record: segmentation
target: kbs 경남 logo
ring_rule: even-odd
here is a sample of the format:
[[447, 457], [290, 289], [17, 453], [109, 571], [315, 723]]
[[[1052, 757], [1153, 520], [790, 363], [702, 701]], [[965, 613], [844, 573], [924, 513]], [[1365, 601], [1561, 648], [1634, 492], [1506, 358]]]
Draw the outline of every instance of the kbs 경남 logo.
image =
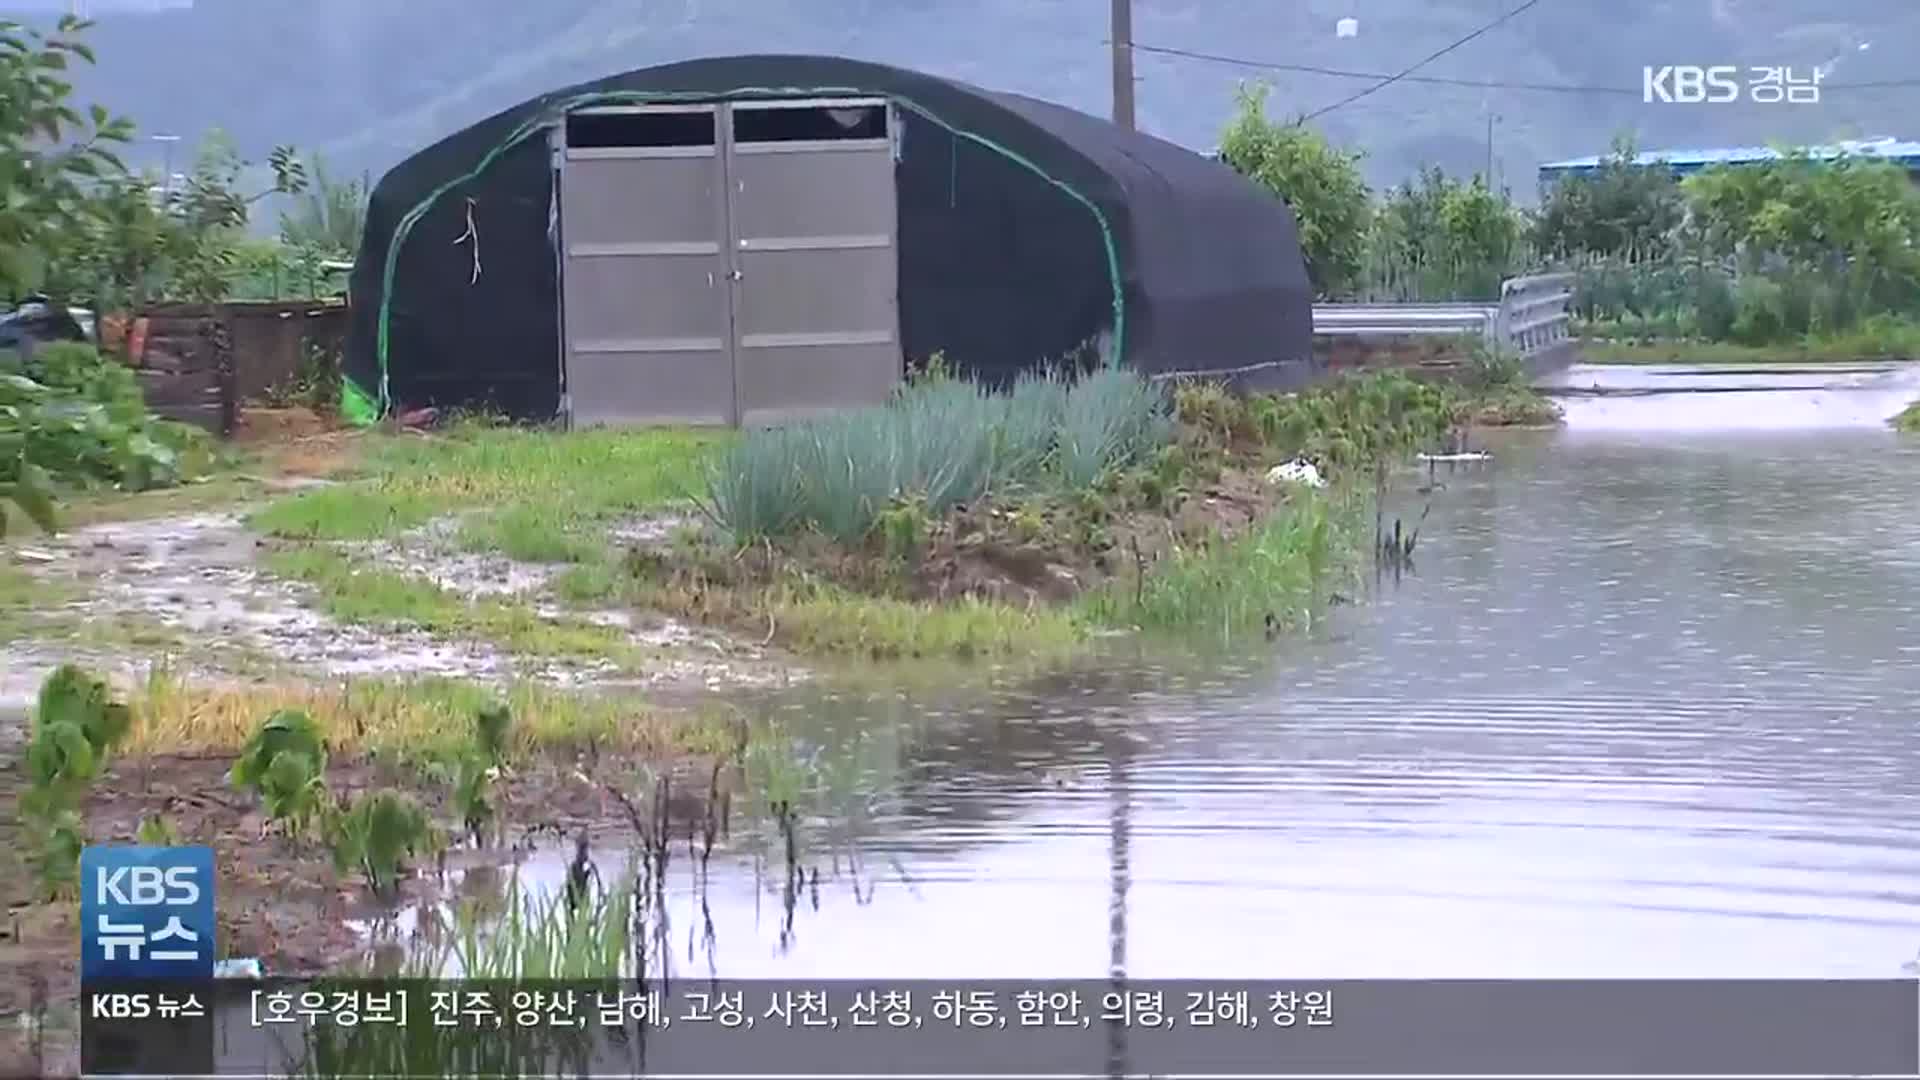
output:
[[1741, 99], [1741, 84], [1735, 80], [1741, 70], [1735, 66], [1668, 65], [1643, 67], [1643, 103], [1731, 103]]
[[197, 979], [213, 976], [215, 919], [213, 853], [211, 847], [88, 846], [81, 855], [82, 980], [133, 978]]

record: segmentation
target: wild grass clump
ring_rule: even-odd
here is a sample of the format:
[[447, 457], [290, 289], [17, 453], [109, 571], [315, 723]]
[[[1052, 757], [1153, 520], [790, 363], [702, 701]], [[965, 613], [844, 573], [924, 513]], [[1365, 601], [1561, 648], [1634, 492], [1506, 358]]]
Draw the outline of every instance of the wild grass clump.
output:
[[1107, 625], [1132, 626], [1148, 631], [1216, 632], [1222, 643], [1277, 629], [1295, 630], [1310, 622], [1324, 600], [1323, 590], [1352, 553], [1342, 539], [1358, 533], [1359, 503], [1350, 492], [1329, 495], [1305, 494], [1239, 537], [1206, 539], [1173, 550], [1138, 576], [1120, 576], [1080, 600], [1086, 617]]
[[619, 885], [572, 904], [561, 891], [531, 897], [515, 877], [504, 892], [504, 913], [496, 915], [492, 905], [467, 900], [452, 912], [451, 934], [437, 947], [415, 948], [407, 957], [394, 985], [417, 994], [411, 1007], [422, 1010], [427, 1005], [420, 980], [456, 978], [490, 985], [524, 1014], [527, 1001], [503, 996], [507, 988], [561, 981], [543, 992], [549, 1001], [574, 994], [568, 1015], [589, 1021], [581, 1026], [548, 1022], [551, 1014], [542, 1012], [537, 1023], [510, 1022], [501, 1030], [476, 1039], [472, 1029], [428, 1023], [339, 1025], [321, 1024], [305, 1028], [304, 1056], [291, 1075], [312, 1080], [374, 1076], [441, 1076], [446, 1077], [587, 1075], [591, 1050], [603, 1029], [594, 1012], [600, 999], [585, 984], [600, 984], [612, 995], [614, 980], [634, 977], [636, 907], [631, 889]]
[[768, 603], [783, 639], [802, 652], [888, 660], [941, 658], [967, 660], [1047, 659], [1069, 655], [1085, 641], [1085, 627], [1069, 612], [1047, 608], [1028, 609], [971, 597], [940, 603], [863, 595], [846, 590], [824, 587], [786, 590]]
[[1906, 433], [1913, 433], [1920, 432], [1920, 401], [1916, 401], [1905, 408], [1889, 420], [1889, 424], [1897, 430]]
[[599, 980], [632, 977], [633, 892], [625, 883], [570, 898], [564, 889], [529, 895], [515, 878], [506, 893], [504, 917], [485, 919], [457, 910], [448, 962], [462, 979], [489, 981]]
[[461, 550], [483, 553], [497, 553], [522, 562], [555, 564], [588, 562], [603, 550], [603, 545], [589, 531], [590, 523], [548, 505], [516, 505], [475, 515], [462, 523], [457, 538]]
[[369, 679], [327, 684], [302, 682], [223, 684], [197, 682], [158, 666], [130, 698], [133, 720], [125, 742], [128, 753], [238, 753], [255, 736], [261, 717], [292, 709], [308, 716], [321, 739], [339, 755], [377, 754], [401, 761], [458, 763], [474, 744], [477, 715], [499, 705], [511, 710], [512, 724], [498, 736], [498, 756], [505, 761], [543, 750], [595, 745], [634, 751], [701, 748], [716, 738], [701, 717], [664, 712], [637, 697], [572, 692], [535, 683], [513, 685], [503, 695], [486, 685], [451, 678]]
[[889, 404], [780, 429], [752, 433], [712, 468], [702, 509], [740, 545], [812, 528], [850, 546], [869, 538], [886, 509], [903, 499], [916, 500], [933, 516], [991, 493], [1019, 489], [1063, 490], [1087, 485], [1111, 470], [1130, 466], [1173, 437], [1169, 400], [1160, 388], [1132, 371], [1109, 366], [1070, 384], [1056, 372], [1024, 374], [1007, 393], [990, 393], [973, 383], [945, 376], [910, 383]]
[[1060, 481], [1069, 491], [1094, 485], [1111, 469], [1141, 462], [1150, 451], [1169, 443], [1174, 435], [1168, 400], [1160, 387], [1125, 369], [1107, 367], [1076, 383], [1066, 400], [1058, 444]]
[[671, 429], [551, 431], [466, 422], [430, 436], [371, 437], [364, 475], [356, 480], [290, 496], [255, 514], [250, 523], [269, 534], [293, 539], [362, 540], [388, 537], [460, 508], [512, 508], [513, 513], [494, 525], [503, 543], [524, 541], [535, 548], [550, 543], [554, 532], [573, 532], [586, 525], [679, 500], [698, 486], [708, 456], [732, 434]]
[[259, 561], [268, 572], [315, 587], [319, 608], [331, 617], [359, 625], [417, 628], [441, 637], [491, 641], [512, 652], [530, 656], [572, 656], [619, 661], [632, 658], [633, 648], [622, 631], [580, 620], [546, 618], [525, 602], [495, 597], [467, 597], [425, 579], [365, 564], [340, 552], [321, 547], [301, 546], [269, 553]]

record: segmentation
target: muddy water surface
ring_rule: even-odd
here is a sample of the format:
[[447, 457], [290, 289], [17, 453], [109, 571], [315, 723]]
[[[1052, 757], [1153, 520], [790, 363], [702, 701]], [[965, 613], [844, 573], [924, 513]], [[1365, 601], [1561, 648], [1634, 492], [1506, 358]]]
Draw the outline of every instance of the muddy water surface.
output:
[[[1753, 376], [1587, 368], [1569, 374], [1568, 429], [1496, 441], [1492, 464], [1444, 472], [1413, 572], [1363, 605], [1341, 608], [1319, 640], [1206, 663], [1120, 669], [1013, 695], [828, 697], [815, 690], [749, 699], [749, 710], [787, 718], [826, 795], [798, 833], [806, 877], [787, 906], [778, 845], [716, 857], [702, 890], [682, 846], [670, 866], [669, 938], [677, 971], [735, 976], [1097, 976], [1118, 960], [1135, 976], [1894, 976], [1920, 950], [1920, 510], [1920, 444], [1898, 440], [1881, 422], [1920, 390], [1910, 370], [1834, 371], [1744, 389]], [[531, 863], [536, 880], [559, 880], [558, 855]], [[1594, 383], [1646, 393], [1595, 396]]]

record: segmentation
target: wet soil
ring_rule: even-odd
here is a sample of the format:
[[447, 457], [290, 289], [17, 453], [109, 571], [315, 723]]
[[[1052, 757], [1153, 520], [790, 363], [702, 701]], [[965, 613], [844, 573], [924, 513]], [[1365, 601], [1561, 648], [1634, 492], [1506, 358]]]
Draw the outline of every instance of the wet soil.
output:
[[[451, 543], [457, 520], [439, 521], [389, 542], [338, 545], [346, 555], [429, 581], [461, 596], [526, 599], [546, 619], [578, 618], [623, 628], [632, 644], [647, 651], [644, 671], [622, 671], [610, 662], [588, 658], [552, 660], [516, 656], [491, 642], [452, 639], [415, 629], [354, 625], [330, 618], [316, 609], [313, 589], [269, 575], [255, 561], [271, 542], [248, 529], [239, 510], [87, 525], [13, 553], [24, 570], [74, 596], [43, 614], [113, 625], [140, 620], [170, 629], [201, 666], [272, 667], [292, 675], [353, 676], [434, 675], [500, 681], [522, 678], [578, 686], [607, 681], [638, 688], [784, 683], [803, 676], [794, 666], [753, 645], [626, 611], [567, 613], [542, 594], [560, 567], [515, 562], [496, 555], [460, 553]], [[27, 646], [9, 650], [0, 701], [16, 700], [61, 660]], [[124, 657], [106, 653], [92, 658], [113, 669], [139, 657], [139, 649]]]
[[[667, 778], [665, 813], [671, 834], [682, 837], [703, 820], [730, 778], [707, 759], [680, 755], [604, 762], [597, 758], [547, 756], [526, 762], [504, 774], [495, 792], [503, 830], [477, 849], [468, 841], [436, 860], [420, 860], [389, 903], [376, 903], [357, 874], [337, 875], [329, 852], [320, 842], [296, 840], [269, 826], [253, 799], [226, 782], [232, 755], [153, 755], [118, 760], [95, 784], [85, 810], [89, 838], [96, 843], [132, 843], [142, 819], [163, 814], [186, 844], [209, 844], [216, 850], [218, 956], [257, 958], [270, 975], [302, 976], [353, 969], [376, 962], [356, 924], [374, 923], [405, 907], [445, 897], [450, 870], [509, 863], [539, 842], [585, 836], [596, 846], [636, 842], [631, 804], [643, 818], [651, 814], [653, 791], [641, 790], [648, 776]], [[0, 846], [13, 855], [0, 879], [6, 918], [0, 924], [0, 1076], [69, 1075], [76, 1071], [78, 952], [77, 903], [40, 903], [20, 852], [20, 824], [10, 817], [0, 820]], [[449, 807], [449, 789], [415, 768], [372, 760], [334, 761], [328, 769], [329, 788], [343, 798], [374, 789], [398, 789], [416, 797], [449, 837], [462, 834]], [[16, 756], [0, 769], [0, 805], [13, 806], [26, 779]], [[43, 1016], [44, 1039], [36, 1054], [27, 1017]]]

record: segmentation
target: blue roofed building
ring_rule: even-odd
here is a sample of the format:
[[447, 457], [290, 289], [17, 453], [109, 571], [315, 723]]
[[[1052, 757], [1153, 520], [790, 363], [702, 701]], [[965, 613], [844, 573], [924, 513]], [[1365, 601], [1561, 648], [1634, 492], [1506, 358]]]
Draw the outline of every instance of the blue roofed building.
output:
[[[1682, 176], [1718, 165], [1755, 164], [1778, 159], [1779, 151], [1763, 146], [1729, 148], [1652, 150], [1636, 153], [1634, 163], [1645, 166], [1663, 166]], [[1815, 159], [1848, 156], [1893, 161], [1905, 167], [1916, 182], [1920, 184], [1920, 142], [1884, 136], [1867, 139], [1846, 141], [1830, 145], [1804, 147], [1807, 154]], [[1538, 172], [1539, 183], [1543, 189], [1568, 176], [1587, 175], [1598, 171], [1604, 159], [1600, 155], [1540, 165]]]

